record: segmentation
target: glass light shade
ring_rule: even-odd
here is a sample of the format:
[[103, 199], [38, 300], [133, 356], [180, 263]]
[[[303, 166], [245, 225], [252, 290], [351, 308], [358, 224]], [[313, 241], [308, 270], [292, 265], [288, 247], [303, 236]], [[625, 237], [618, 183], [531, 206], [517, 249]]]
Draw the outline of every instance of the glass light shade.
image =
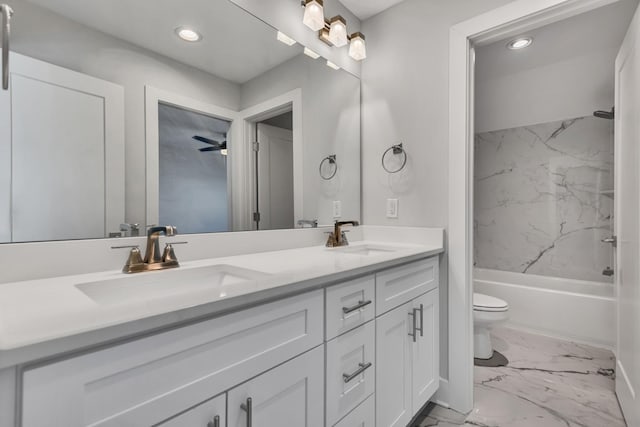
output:
[[324, 27], [325, 23], [323, 7], [322, 1], [314, 0], [310, 0], [305, 5], [305, 9], [303, 19], [303, 23], [313, 31], [318, 31]]
[[342, 47], [348, 43], [347, 33], [346, 22], [342, 17], [338, 16], [331, 19], [330, 29], [329, 34], [329, 40], [334, 46], [338, 47]]
[[366, 57], [366, 47], [365, 40], [363, 35], [359, 33], [356, 33], [351, 36], [351, 39], [349, 49], [349, 56], [355, 60], [358, 61], [364, 60]]

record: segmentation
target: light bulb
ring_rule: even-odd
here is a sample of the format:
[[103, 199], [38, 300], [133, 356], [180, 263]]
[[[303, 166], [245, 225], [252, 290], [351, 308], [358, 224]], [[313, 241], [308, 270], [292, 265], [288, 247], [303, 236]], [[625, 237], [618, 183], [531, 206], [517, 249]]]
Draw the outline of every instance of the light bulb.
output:
[[357, 32], [352, 34], [350, 43], [349, 52], [349, 56], [355, 60], [360, 61], [366, 58], [366, 49], [365, 38], [363, 34]]
[[340, 16], [336, 16], [331, 19], [330, 23], [329, 40], [334, 46], [338, 47], [342, 47], [348, 43], [346, 23], [346, 20]]
[[318, 31], [322, 29], [325, 24], [323, 6], [323, 0], [306, 0], [304, 14], [303, 19], [303, 23], [308, 27], [314, 31]]

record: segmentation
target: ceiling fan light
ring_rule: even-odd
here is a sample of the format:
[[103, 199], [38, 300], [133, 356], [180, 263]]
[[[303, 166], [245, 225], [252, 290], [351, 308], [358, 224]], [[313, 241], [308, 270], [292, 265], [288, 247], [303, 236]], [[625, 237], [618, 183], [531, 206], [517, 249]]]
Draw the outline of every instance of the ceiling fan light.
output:
[[329, 41], [336, 47], [342, 47], [348, 43], [346, 20], [342, 17], [338, 15], [330, 19]]
[[349, 55], [353, 60], [360, 61], [366, 59], [366, 47], [365, 38], [363, 34], [359, 32], [355, 32], [357, 33], [352, 34], [350, 38]]
[[223, 156], [228, 156], [228, 149], [224, 148], [220, 150], [220, 154]]
[[306, 0], [304, 4], [305, 4], [305, 9], [303, 19], [303, 23], [308, 27], [314, 31], [318, 31], [324, 27], [325, 23], [323, 7], [323, 0]]

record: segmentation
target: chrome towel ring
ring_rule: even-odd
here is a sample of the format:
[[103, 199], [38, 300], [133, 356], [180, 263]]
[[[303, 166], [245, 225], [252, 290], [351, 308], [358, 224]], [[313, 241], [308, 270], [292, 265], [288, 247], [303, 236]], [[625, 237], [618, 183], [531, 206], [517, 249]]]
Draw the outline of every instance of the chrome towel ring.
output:
[[[389, 148], [383, 153], [381, 162], [383, 169], [387, 172], [391, 174], [400, 172], [406, 166], [407, 160], [407, 154], [403, 147], [402, 143], [394, 145]], [[394, 155], [402, 155], [403, 157], [401, 164], [398, 168], [394, 169], [389, 169], [385, 163], [385, 159], [390, 153]]]
[[[323, 180], [331, 180], [336, 175], [338, 167], [336, 160], [337, 156], [335, 154], [325, 157], [321, 162], [319, 168], [319, 174]], [[329, 165], [329, 172], [324, 171], [325, 166]]]

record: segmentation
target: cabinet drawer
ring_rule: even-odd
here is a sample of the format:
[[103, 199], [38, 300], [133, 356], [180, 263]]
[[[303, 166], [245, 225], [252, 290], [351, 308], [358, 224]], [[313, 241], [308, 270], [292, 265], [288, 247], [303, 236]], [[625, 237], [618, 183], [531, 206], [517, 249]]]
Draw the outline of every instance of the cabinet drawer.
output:
[[381, 272], [376, 275], [376, 315], [380, 315], [396, 307], [405, 303], [418, 296], [438, 287], [439, 279], [439, 275], [438, 256], [424, 260], [418, 261]]
[[[226, 394], [222, 395], [207, 401], [177, 416], [173, 417], [166, 421], [162, 422], [153, 427], [179, 427], [190, 426], [213, 427], [222, 427], [226, 426]], [[144, 425], [142, 422], [138, 425]]]
[[333, 427], [375, 427], [375, 396], [373, 395], [369, 397], [355, 409]]
[[156, 424], [308, 350], [323, 343], [323, 290], [312, 292], [278, 301], [73, 358], [25, 371], [23, 377], [23, 427], [48, 425], [54, 419], [58, 425], [69, 427], [90, 425], [95, 426], [135, 426]]
[[375, 317], [375, 276], [371, 275], [327, 288], [326, 293], [326, 330], [327, 340], [331, 339], [363, 324]]
[[327, 343], [326, 361], [327, 425], [333, 425], [362, 402], [375, 391], [375, 337], [375, 322], [372, 321], [332, 340]]

